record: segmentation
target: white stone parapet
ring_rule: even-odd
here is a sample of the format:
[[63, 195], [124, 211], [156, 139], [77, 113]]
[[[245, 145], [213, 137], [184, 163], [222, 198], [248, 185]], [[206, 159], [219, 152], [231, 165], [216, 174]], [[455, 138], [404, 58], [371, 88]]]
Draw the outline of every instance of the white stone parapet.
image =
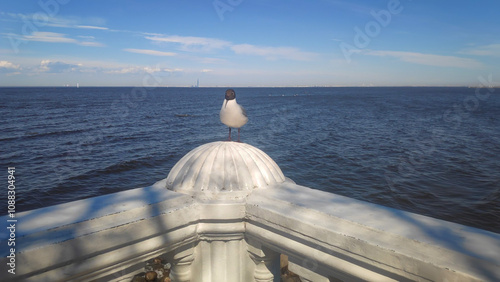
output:
[[250, 145], [244, 143], [230, 142], [213, 142], [201, 146], [193, 150], [184, 156], [171, 170], [166, 180], [166, 187], [171, 190], [182, 193], [192, 195], [199, 200], [232, 200], [243, 199], [255, 189], [260, 188], [266, 188], [284, 182], [285, 178], [281, 170], [275, 162], [266, 154], [262, 151]]
[[[301, 276], [302, 281], [500, 281], [500, 234], [490, 232], [356, 200], [298, 185], [286, 178], [276, 163], [264, 152], [247, 144], [232, 142], [214, 142], [199, 147], [190, 152], [177, 163], [166, 178], [150, 186], [30, 211], [17, 214], [15, 275], [6, 272], [9, 252], [7, 232], [0, 233], [0, 281], [131, 281], [134, 274], [143, 271], [145, 261], [160, 255], [167, 257], [172, 266], [171, 281], [233, 282], [242, 281], [279, 281], [279, 254], [288, 255], [290, 270]], [[7, 217], [1, 217], [1, 222], [7, 222]]]

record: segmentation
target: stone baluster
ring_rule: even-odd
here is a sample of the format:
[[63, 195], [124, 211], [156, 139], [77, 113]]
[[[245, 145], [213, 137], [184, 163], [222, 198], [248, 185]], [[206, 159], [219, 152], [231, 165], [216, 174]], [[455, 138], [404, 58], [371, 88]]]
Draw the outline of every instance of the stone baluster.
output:
[[280, 281], [279, 256], [277, 253], [272, 251], [267, 248], [263, 247], [260, 243], [250, 240], [248, 246], [248, 251], [251, 258], [255, 264], [254, 277], [256, 282], [267, 282]]
[[187, 282], [191, 281], [192, 276], [191, 269], [192, 264], [194, 260], [194, 247], [191, 245], [187, 245], [177, 250], [173, 257], [173, 263], [170, 275], [172, 281], [179, 282]]

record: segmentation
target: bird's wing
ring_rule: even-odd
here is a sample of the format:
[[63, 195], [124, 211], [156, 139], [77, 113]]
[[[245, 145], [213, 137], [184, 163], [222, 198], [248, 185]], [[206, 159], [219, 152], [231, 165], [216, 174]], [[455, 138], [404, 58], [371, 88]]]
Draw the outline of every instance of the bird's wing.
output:
[[247, 114], [245, 109], [241, 106], [241, 109], [244, 116], [247, 117]]

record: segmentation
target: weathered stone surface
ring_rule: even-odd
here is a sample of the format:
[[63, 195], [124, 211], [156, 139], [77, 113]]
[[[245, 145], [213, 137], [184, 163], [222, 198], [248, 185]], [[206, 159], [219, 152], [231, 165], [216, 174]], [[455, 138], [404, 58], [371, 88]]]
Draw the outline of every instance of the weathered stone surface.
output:
[[213, 142], [198, 147], [194, 149], [187, 154], [173, 167], [166, 180], [166, 187], [174, 191], [192, 195], [200, 199], [239, 199], [243, 198], [256, 188], [266, 188], [285, 181], [285, 177], [279, 167], [269, 156], [259, 149], [245, 143], [231, 142]]
[[[287, 270], [299, 275], [301, 281], [496, 281], [500, 281], [500, 234], [493, 233], [373, 204], [297, 185], [285, 178], [276, 164], [261, 151], [247, 144], [228, 142], [216, 142], [197, 147], [177, 164], [167, 178], [151, 186], [17, 214], [15, 263], [19, 266], [14, 277], [1, 267], [8, 265], [8, 248], [0, 249], [0, 281], [81, 281], [114, 282], [132, 278], [136, 272], [144, 270], [144, 261], [150, 261], [147, 271], [158, 271], [156, 280], [160, 281], [168, 275], [168, 260], [172, 265], [172, 281], [271, 281], [280, 277], [279, 254], [288, 255], [288, 267], [284, 278], [299, 280]], [[0, 245], [7, 246], [7, 233], [0, 233]], [[0, 220], [6, 222], [10, 219], [4, 216]], [[165, 264], [162, 271], [160, 261]]]

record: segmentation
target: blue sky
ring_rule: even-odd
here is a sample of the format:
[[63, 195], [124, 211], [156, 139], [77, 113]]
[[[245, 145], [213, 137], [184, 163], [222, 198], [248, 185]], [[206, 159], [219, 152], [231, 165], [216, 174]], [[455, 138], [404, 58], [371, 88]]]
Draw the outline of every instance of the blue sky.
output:
[[375, 0], [369, 1], [317, 0], [313, 1], [283, 0], [158, 0], [144, 1], [120, 0], [47, 0], [33, 1], [20, 0], [0, 2], [0, 86], [61, 86], [65, 85], [96, 86], [190, 86], [200, 79], [200, 86], [444, 86], [479, 85], [482, 77], [491, 84], [500, 85], [500, 2], [496, 0], [486, 1]]

